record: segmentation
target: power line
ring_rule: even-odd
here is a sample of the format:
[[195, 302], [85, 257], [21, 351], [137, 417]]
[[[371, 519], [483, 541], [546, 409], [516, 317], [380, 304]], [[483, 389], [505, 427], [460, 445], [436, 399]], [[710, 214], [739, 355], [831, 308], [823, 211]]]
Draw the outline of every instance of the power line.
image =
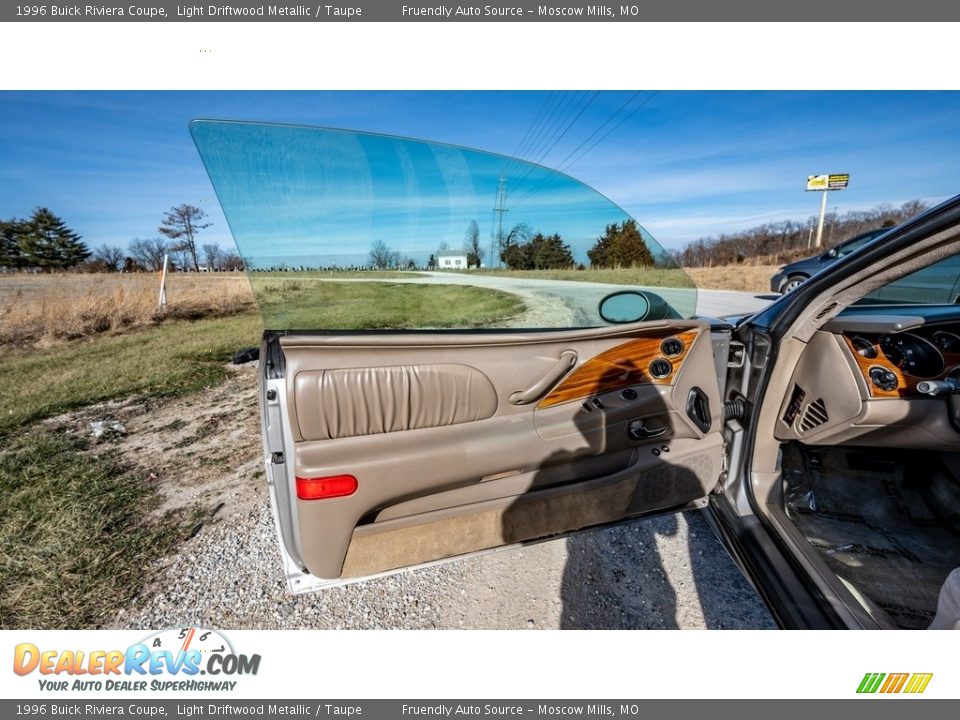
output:
[[543, 116], [547, 107], [552, 101], [555, 95], [555, 92], [548, 92], [533, 119], [524, 132], [516, 148], [507, 159], [501, 171], [501, 175], [505, 175], [508, 167], [518, 162], [518, 158], [523, 150], [531, 139], [534, 129], [538, 124]]
[[[572, 109], [570, 115], [576, 110], [576, 114], [565, 125], [561, 125], [559, 129], [559, 134], [555, 133], [551, 143], [535, 158], [530, 161], [532, 164], [518, 182], [526, 179], [534, 170], [560, 142], [577, 122], [583, 114], [591, 105], [600, 91], [595, 91], [592, 95], [579, 105], [579, 109], [575, 108]], [[589, 94], [584, 91], [584, 95]]]
[[543, 132], [549, 117], [561, 103], [564, 93], [559, 91], [552, 91], [545, 100], [540, 110], [524, 135], [524, 138], [518, 146], [513, 155], [505, 164], [501, 172], [505, 176], [511, 173], [515, 167], [522, 164], [521, 155], [527, 153], [536, 143]]
[[535, 164], [539, 165], [543, 160], [560, 142], [583, 115], [599, 94], [599, 90], [594, 92], [592, 96], [585, 102], [581, 105], [579, 110], [572, 120], [564, 127], [562, 132], [556, 137], [547, 149], [542, 152], [539, 157], [531, 161]]
[[546, 141], [550, 140], [548, 134], [554, 127], [562, 112], [564, 112], [572, 99], [572, 94], [567, 92], [557, 95], [558, 99], [557, 103], [548, 112], [536, 134], [532, 139], [528, 147], [524, 152], [525, 155], [533, 155], [537, 153]]
[[565, 165], [562, 162], [560, 168], [569, 167], [573, 165], [601, 142], [614, 132], [641, 109], [648, 104], [651, 99], [657, 95], [659, 91], [653, 91], [643, 102], [638, 105], [618, 123], [586, 149], [578, 156]]
[[[561, 161], [554, 170], [559, 173], [573, 165], [620, 127], [631, 117], [644, 106], [659, 92], [655, 91], [641, 103], [623, 117], [620, 121], [583, 150], [579, 152], [583, 148], [635, 100], [644, 91], [638, 91], [633, 94], [615, 111]], [[514, 208], [520, 203], [528, 199], [540, 191], [546, 179], [545, 178], [513, 203], [510, 208]]]

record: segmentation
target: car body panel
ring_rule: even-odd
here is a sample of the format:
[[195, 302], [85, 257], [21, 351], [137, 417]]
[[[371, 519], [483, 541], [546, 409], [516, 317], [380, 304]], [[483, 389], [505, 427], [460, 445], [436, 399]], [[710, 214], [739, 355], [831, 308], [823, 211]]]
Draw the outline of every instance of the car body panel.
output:
[[888, 228], [879, 228], [857, 235], [818, 255], [805, 258], [783, 266], [771, 277], [770, 288], [772, 292], [782, 293], [790, 280], [795, 279], [801, 279], [805, 280], [829, 267], [839, 259], [853, 252], [872, 240], [887, 232]]

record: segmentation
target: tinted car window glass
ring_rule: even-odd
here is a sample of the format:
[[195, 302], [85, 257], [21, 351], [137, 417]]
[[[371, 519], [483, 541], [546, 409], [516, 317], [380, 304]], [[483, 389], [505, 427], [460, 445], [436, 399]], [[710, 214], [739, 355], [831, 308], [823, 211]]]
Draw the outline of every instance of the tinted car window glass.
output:
[[954, 255], [905, 276], [881, 288], [860, 300], [857, 304], [956, 304], [960, 298], [960, 256]]
[[596, 310], [604, 295], [627, 286], [650, 290], [664, 298], [676, 317], [692, 317], [696, 306], [696, 286], [643, 227], [603, 195], [567, 175], [514, 158], [421, 140], [333, 129], [203, 120], [193, 122], [190, 129], [243, 258], [267, 329], [314, 329], [582, 327], [606, 324]]

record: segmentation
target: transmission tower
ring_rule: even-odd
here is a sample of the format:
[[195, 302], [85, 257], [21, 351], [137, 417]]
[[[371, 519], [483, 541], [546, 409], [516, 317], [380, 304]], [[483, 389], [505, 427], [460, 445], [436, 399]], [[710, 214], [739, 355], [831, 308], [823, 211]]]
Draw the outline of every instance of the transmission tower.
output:
[[501, 252], [503, 248], [503, 214], [509, 211], [505, 206], [506, 200], [506, 179], [502, 174], [498, 181], [497, 199], [493, 211], [495, 216], [496, 236], [491, 248], [491, 258], [496, 257], [497, 268], [501, 266]]

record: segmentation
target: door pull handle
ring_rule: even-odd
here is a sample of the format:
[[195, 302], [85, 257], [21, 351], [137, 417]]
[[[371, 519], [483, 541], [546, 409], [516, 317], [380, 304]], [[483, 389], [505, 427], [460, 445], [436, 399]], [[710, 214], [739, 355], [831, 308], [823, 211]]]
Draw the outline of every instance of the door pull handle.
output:
[[515, 391], [509, 397], [509, 401], [515, 405], [525, 405], [537, 400], [569, 371], [575, 365], [578, 356], [575, 350], [563, 350], [555, 365], [547, 373], [528, 389]]
[[667, 427], [663, 426], [654, 428], [648, 428], [642, 420], [636, 420], [629, 423], [627, 428], [627, 432], [630, 438], [638, 441], [651, 439], [659, 437], [663, 435], [667, 432]]

